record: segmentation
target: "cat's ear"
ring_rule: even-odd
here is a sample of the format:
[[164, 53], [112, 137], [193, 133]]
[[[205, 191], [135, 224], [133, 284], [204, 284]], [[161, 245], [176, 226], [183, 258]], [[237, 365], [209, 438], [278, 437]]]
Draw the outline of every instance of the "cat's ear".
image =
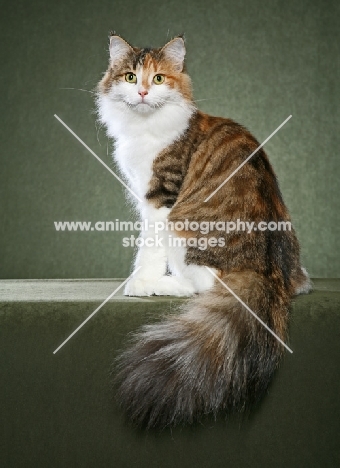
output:
[[177, 71], [182, 72], [184, 64], [184, 60], [186, 52], [184, 41], [182, 37], [176, 37], [165, 45], [162, 49], [162, 51], [166, 59], [173, 63]]
[[110, 38], [110, 44], [109, 48], [110, 52], [110, 57], [113, 63], [114, 62], [119, 61], [127, 55], [132, 51], [133, 51], [132, 47], [124, 40], [119, 36], [115, 35], [111, 35]]

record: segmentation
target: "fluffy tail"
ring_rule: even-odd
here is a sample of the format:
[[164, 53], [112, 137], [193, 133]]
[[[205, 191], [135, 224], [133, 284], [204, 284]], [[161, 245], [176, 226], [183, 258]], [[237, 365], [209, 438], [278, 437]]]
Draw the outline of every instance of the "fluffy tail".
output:
[[[119, 364], [120, 400], [128, 415], [135, 424], [149, 428], [171, 426], [181, 423], [190, 423], [209, 413], [215, 414], [219, 411], [241, 410], [258, 400], [265, 391], [284, 351], [283, 345], [258, 322], [221, 284], [217, 283], [212, 290], [188, 301], [179, 315], [167, 317], [163, 322], [145, 326], [134, 336], [134, 345], [119, 357]], [[227, 273], [222, 279], [283, 341], [286, 336], [288, 295], [277, 283], [253, 272]]]

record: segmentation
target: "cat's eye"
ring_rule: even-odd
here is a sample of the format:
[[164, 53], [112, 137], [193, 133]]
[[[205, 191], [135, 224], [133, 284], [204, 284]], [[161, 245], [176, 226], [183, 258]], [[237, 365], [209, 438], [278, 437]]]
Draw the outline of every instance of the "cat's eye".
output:
[[137, 78], [135, 74], [131, 72], [129, 72], [125, 74], [125, 79], [128, 83], [132, 83], [133, 84], [137, 82]]
[[164, 75], [158, 74], [154, 76], [153, 81], [154, 83], [159, 85], [160, 84], [164, 83], [165, 79]]

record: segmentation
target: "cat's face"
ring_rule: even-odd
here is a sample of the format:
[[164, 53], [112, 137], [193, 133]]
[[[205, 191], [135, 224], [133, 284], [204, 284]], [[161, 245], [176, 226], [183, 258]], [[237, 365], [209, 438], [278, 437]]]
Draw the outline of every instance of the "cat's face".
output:
[[183, 103], [192, 101], [191, 84], [190, 77], [183, 71], [185, 52], [184, 39], [177, 37], [160, 49], [140, 49], [134, 48], [118, 36], [111, 36], [110, 45], [110, 64], [108, 70], [99, 85], [99, 91], [109, 96], [114, 101], [137, 113], [152, 113], [167, 105], [183, 105]]

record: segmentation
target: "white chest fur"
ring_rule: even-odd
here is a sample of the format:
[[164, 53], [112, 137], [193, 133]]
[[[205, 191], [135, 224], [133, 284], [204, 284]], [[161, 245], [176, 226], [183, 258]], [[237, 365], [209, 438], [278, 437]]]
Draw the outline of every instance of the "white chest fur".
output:
[[114, 102], [107, 96], [102, 96], [98, 99], [100, 120], [107, 126], [108, 135], [115, 139], [115, 149], [114, 156], [127, 180], [131, 188], [140, 198], [144, 197], [148, 190], [148, 185], [152, 175], [152, 164], [161, 151], [181, 136], [188, 126], [189, 120], [193, 110], [191, 106], [183, 103], [168, 104], [150, 113], [139, 113], [128, 108], [122, 102]]
[[122, 136], [116, 140], [116, 147], [114, 156], [120, 167], [127, 179], [131, 188], [140, 198], [144, 197], [148, 190], [148, 185], [152, 175], [152, 165], [154, 160], [161, 151], [170, 144], [173, 140], [164, 138], [158, 139], [147, 133], [137, 137], [135, 136], [126, 137]]

